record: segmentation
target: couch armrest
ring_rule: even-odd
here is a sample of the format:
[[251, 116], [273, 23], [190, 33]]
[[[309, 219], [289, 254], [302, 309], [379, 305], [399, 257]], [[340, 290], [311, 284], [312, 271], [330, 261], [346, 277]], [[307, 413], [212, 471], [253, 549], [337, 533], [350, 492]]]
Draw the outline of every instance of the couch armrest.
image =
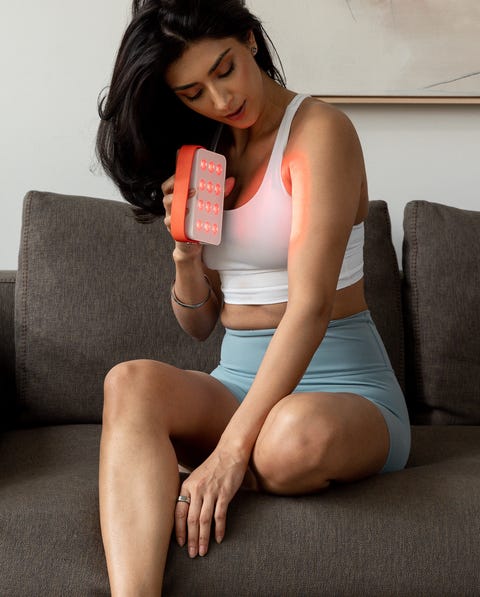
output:
[[0, 270], [0, 389], [0, 429], [8, 427], [12, 425], [15, 400], [15, 353], [14, 330], [14, 296], [16, 276], [16, 271], [9, 270], [5, 271]]

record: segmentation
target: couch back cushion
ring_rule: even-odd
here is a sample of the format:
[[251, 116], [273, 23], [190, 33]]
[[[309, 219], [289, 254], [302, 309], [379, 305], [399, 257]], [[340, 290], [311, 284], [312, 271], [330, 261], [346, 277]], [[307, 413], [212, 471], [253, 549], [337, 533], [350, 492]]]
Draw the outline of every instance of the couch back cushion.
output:
[[396, 253], [392, 243], [391, 224], [387, 203], [382, 200], [370, 200], [369, 213], [365, 224], [364, 271], [366, 300], [373, 319], [383, 340], [394, 370], [401, 387], [405, 391], [404, 337], [401, 295], [401, 280]]
[[173, 275], [172, 257], [173, 243], [160, 220], [146, 225], [137, 223], [128, 204], [115, 201], [37, 192], [29, 192], [24, 201], [23, 223], [16, 292], [15, 334], [17, 351], [16, 362], [17, 383], [23, 424], [50, 424], [72, 422], [100, 422], [103, 402], [103, 379], [110, 368], [122, 361], [139, 358], [157, 359], [186, 368], [213, 369], [218, 358], [219, 330], [202, 346], [184, 333], [171, 315], [169, 293]]
[[480, 424], [480, 213], [424, 201], [412, 201], [405, 207], [403, 256], [406, 341], [407, 387], [408, 394], [416, 398], [414, 422], [440, 424]]
[[[172, 260], [173, 241], [160, 220], [148, 225], [136, 223], [128, 203], [50, 193], [30, 192], [25, 198], [15, 302], [16, 371], [22, 424], [50, 424], [101, 421], [103, 398], [103, 380], [109, 369], [119, 362], [139, 358], [158, 359], [181, 367], [209, 371], [216, 367], [222, 333], [220, 324], [206, 342], [198, 343], [182, 331], [171, 312], [169, 294], [174, 272]], [[398, 375], [403, 375], [398, 269], [389, 234], [388, 213], [384, 202], [372, 202], [367, 228], [366, 257], [366, 282], [372, 314], [383, 336]]]

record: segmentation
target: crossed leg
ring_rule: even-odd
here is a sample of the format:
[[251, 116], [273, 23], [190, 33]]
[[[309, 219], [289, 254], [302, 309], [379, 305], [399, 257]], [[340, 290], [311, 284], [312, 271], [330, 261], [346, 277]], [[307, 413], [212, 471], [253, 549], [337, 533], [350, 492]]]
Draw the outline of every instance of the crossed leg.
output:
[[[238, 406], [237, 400], [219, 381], [206, 374], [183, 370], [152, 360], [137, 360], [118, 364], [106, 376], [99, 479], [101, 528], [113, 597], [152, 595], [161, 595], [164, 567], [174, 521], [175, 502], [179, 487], [178, 463], [195, 468], [214, 449], [225, 427]], [[252, 456], [252, 464], [261, 486], [272, 493], [285, 494], [314, 492], [328, 486], [331, 480], [345, 481], [358, 479], [379, 471], [387, 458], [389, 443], [387, 427], [379, 410], [365, 398], [352, 394], [317, 394], [294, 394], [281, 400], [270, 412], [258, 437]]]

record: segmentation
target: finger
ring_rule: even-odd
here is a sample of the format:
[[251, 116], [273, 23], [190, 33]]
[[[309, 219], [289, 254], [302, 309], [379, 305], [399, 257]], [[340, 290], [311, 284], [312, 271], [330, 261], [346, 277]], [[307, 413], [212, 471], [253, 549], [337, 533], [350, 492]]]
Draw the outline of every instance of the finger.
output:
[[[163, 204], [167, 215], [170, 215], [172, 207], [173, 199], [173, 195], [174, 194], [170, 193], [163, 196]], [[197, 190], [193, 188], [189, 190], [188, 197], [189, 199], [195, 196]], [[188, 207], [187, 209], [187, 214], [188, 212]]]
[[228, 505], [228, 501], [223, 497], [219, 497], [216, 502], [214, 519], [215, 517], [215, 539], [218, 544], [224, 539], [226, 528], [226, 518]]
[[173, 192], [175, 176], [175, 174], [174, 174], [162, 183], [161, 188], [162, 191], [164, 195], [165, 195], [169, 194]]
[[169, 232], [170, 232], [171, 220], [170, 216], [167, 216], [167, 214], [164, 218], [164, 224]]
[[187, 517], [189, 508], [189, 504], [184, 502], [177, 502], [175, 510], [175, 533], [178, 545], [183, 548], [186, 540], [186, 529]]
[[187, 516], [188, 548], [188, 553], [191, 558], [197, 557], [198, 553], [199, 524], [200, 515], [203, 501], [202, 497], [192, 497]]
[[203, 503], [199, 521], [199, 541], [198, 552], [200, 556], [204, 556], [207, 552], [209, 543], [212, 521], [215, 504], [214, 499], [205, 497]]
[[225, 197], [227, 197], [232, 191], [235, 185], [235, 178], [233, 177], [228, 177], [225, 182]]
[[169, 214], [171, 213], [171, 208], [173, 200], [173, 196], [172, 194], [168, 194], [163, 197], [163, 203], [166, 213]]

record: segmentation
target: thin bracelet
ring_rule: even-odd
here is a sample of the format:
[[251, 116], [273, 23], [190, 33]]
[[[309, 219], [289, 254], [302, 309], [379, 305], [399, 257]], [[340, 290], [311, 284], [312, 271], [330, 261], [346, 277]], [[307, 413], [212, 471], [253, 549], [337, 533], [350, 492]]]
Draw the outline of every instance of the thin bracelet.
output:
[[190, 309], [197, 309], [201, 307], [208, 302], [211, 296], [211, 284], [209, 278], [204, 273], [204, 277], [207, 282], [208, 286], [208, 293], [205, 299], [198, 303], [192, 304], [188, 304], [183, 302], [179, 300], [175, 293], [174, 287], [175, 285], [175, 279], [171, 288], [171, 297], [174, 302], [180, 306]]

